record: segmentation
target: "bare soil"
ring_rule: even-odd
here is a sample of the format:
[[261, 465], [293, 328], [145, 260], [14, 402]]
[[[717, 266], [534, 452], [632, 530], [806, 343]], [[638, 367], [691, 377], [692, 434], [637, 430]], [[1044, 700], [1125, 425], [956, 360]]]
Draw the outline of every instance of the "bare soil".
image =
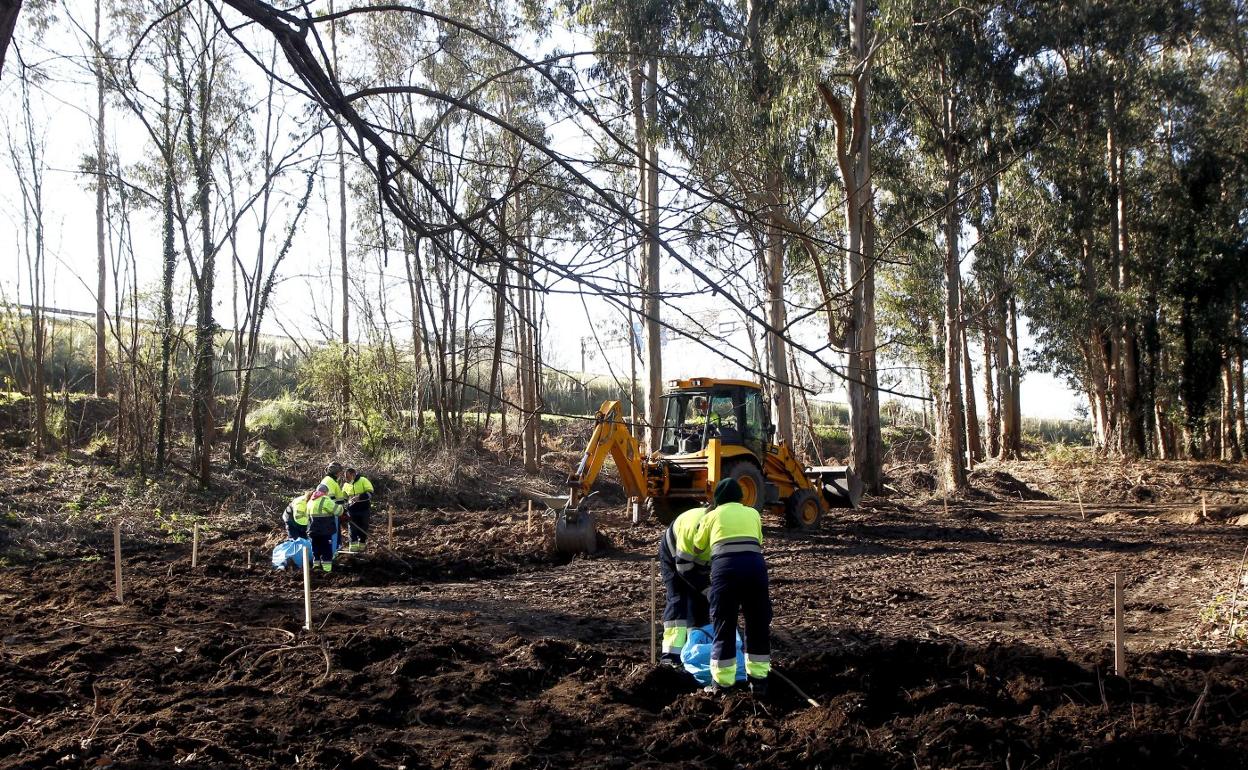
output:
[[[376, 517], [374, 549], [316, 577], [314, 631], [302, 631], [301, 577], [268, 568], [267, 552], [279, 536], [253, 527], [210, 532], [197, 570], [190, 569], [190, 545], [133, 537], [125, 553], [126, 604], [114, 602], [108, 537], [83, 545], [82, 557], [0, 569], [0, 767], [275, 766], [453, 768], [631, 767], [1026, 768], [1248, 767], [1248, 658], [1236, 653], [1195, 649], [1199, 613], [1215, 594], [1233, 586], [1248, 530], [1204, 513], [1196, 524], [1172, 523], [1162, 515], [1200, 511], [1199, 497], [1170, 483], [1147, 505], [1102, 490], [1093, 471], [1079, 476], [1084, 507], [1063, 498], [1073, 471], [1017, 463], [981, 478], [979, 494], [947, 505], [930, 490], [833, 516], [815, 533], [792, 533], [768, 526], [766, 547], [772, 576], [776, 667], [805, 693], [776, 680], [768, 699], [704, 694], [680, 673], [650, 666], [651, 564], [659, 529], [607, 516], [603, 552], [566, 561], [551, 555], [549, 520], [538, 517], [531, 529], [525, 511], [396, 510], [396, 541], [385, 549], [385, 514]], [[1111, 676], [1111, 575], [1125, 572], [1130, 675]], [[1208, 473], [1192, 463], [1186, 469], [1153, 468], [1156, 475], [1187, 472], [1206, 482]], [[1242, 483], [1239, 467], [1215, 483], [1234, 490]], [[1235, 505], [1229, 492], [1212, 507]]]

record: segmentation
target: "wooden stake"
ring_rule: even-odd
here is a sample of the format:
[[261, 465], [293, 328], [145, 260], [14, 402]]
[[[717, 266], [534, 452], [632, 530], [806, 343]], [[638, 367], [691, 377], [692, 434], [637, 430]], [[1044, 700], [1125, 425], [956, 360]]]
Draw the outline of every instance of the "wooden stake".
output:
[[1238, 569], [1236, 575], [1229, 606], [1230, 610], [1230, 625], [1228, 633], [1228, 642], [1233, 642], [1235, 638], [1235, 633], [1237, 625], [1237, 618], [1236, 607], [1239, 590], [1243, 577], [1245, 562], [1248, 561], [1248, 546], [1245, 546], [1244, 552]]
[[1081, 497], [1080, 485], [1077, 482], [1076, 487], [1076, 492], [1082, 520], [1086, 520], [1086, 512]]
[[192, 564], [191, 564], [192, 568], [196, 568], [198, 564], [199, 531], [199, 523], [193, 524]]
[[312, 631], [311, 576], [311, 557], [310, 550], [307, 546], [303, 546], [303, 557], [302, 562], [303, 568], [304, 590], [304, 602], [305, 618], [304, 631]]
[[250, 549], [248, 548], [246, 552], [246, 567], [249, 571], [252, 566], [252, 554]]
[[947, 489], [942, 484], [943, 503], [945, 516], [948, 517], [949, 515], [948, 492]]
[[657, 611], [657, 560], [651, 561], [650, 580], [650, 657], [652, 666], [657, 664], [656, 619]]
[[1207, 521], [1208, 519], [1206, 497], [1202, 492], [1201, 498], [1202, 510], [1202, 521]]
[[1126, 655], [1124, 633], [1124, 601], [1123, 597], [1124, 583], [1122, 572], [1114, 572], [1114, 657], [1115, 675], [1122, 677], [1126, 677]]
[[115, 587], [116, 599], [118, 603], [124, 603], [121, 548], [121, 521], [119, 519], [114, 522], [114, 533], [115, 577]]
[[393, 516], [393, 509], [387, 508], [387, 515], [388, 520], [387, 525], [387, 548], [393, 548], [394, 527]]
[[527, 523], [526, 532], [531, 534], [533, 526], [533, 502], [530, 498], [528, 502], [527, 515]]

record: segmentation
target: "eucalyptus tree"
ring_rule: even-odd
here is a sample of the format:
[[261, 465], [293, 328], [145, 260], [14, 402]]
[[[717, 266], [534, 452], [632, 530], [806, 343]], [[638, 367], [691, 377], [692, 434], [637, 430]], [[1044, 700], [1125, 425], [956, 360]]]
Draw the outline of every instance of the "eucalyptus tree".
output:
[[909, 115], [909, 132], [921, 173], [943, 191], [937, 211], [943, 221], [940, 236], [943, 253], [943, 320], [938, 337], [942, 347], [941, 393], [938, 462], [942, 484], [947, 491], [960, 493], [968, 489], [964, 454], [966, 445], [962, 328], [965, 309], [962, 296], [962, 263], [970, 249], [963, 241], [968, 194], [980, 188], [986, 178], [998, 172], [982, 139], [995, 116], [993, 108], [1007, 101], [992, 96], [1011, 90], [1015, 67], [1014, 53], [1005, 36], [1008, 18], [1004, 9], [986, 3], [963, 5], [954, 9], [921, 0], [902, 0], [885, 5], [881, 16], [888, 29], [889, 78]]

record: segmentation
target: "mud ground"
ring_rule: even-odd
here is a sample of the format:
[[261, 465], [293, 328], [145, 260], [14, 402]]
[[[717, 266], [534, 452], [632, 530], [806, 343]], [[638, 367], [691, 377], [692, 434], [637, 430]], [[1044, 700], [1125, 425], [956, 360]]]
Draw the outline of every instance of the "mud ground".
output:
[[[393, 547], [385, 548], [384, 522], [369, 554], [345, 558], [333, 575], [316, 575], [314, 631], [303, 631], [300, 576], [269, 570], [265, 553], [275, 534], [207, 535], [198, 570], [190, 569], [189, 543], [127, 546], [125, 604], [113, 601], [111, 555], [0, 570], [0, 767], [393, 767], [424, 768], [699, 767], [1033, 768], [1248, 767], [1248, 657], [1196, 648], [1200, 612], [1217, 592], [1233, 586], [1248, 530], [1202, 517], [1199, 524], [1179, 524], [1194, 506], [1187, 498], [1146, 505], [1102, 497], [1077, 503], [986, 494], [945, 508], [943, 500], [879, 501], [873, 510], [838, 513], [813, 534], [766, 529], [773, 595], [776, 667], [805, 693], [776, 681], [768, 700], [702, 694], [675, 672], [650, 666], [651, 553], [659, 530], [618, 519], [602, 522], [607, 549], [569, 562], [550, 555], [548, 521], [530, 525], [524, 512], [399, 511]], [[1111, 677], [1111, 574], [1126, 573], [1130, 676]]]

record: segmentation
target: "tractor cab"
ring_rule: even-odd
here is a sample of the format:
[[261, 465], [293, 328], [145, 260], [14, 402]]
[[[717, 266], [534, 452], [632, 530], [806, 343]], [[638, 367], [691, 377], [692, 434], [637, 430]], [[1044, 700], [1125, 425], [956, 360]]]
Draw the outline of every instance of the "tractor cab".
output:
[[664, 426], [659, 452], [664, 456], [697, 455], [705, 450], [709, 441], [718, 438], [722, 446], [741, 446], [756, 456], [762, 457], [771, 429], [760, 386], [746, 381], [699, 379], [673, 381], [671, 390], [662, 397], [666, 402]]

